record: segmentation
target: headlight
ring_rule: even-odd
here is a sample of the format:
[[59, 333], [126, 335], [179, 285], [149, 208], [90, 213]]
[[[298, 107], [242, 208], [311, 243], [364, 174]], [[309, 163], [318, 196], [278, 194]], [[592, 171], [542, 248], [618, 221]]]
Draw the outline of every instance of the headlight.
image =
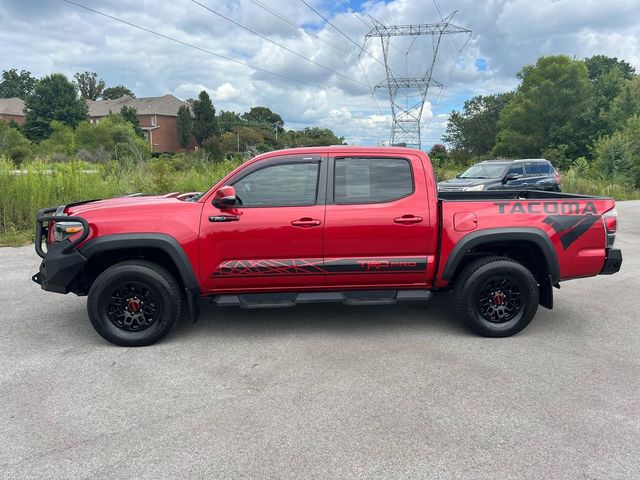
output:
[[60, 221], [62, 222], [56, 222], [53, 227], [54, 233], [54, 240], [58, 242], [65, 240], [69, 238], [74, 235], [82, 232], [84, 227], [83, 227], [82, 223], [70, 221], [71, 222]]
[[484, 184], [479, 184], [481, 185], [478, 185], [470, 187], [465, 187], [463, 191], [479, 191], [483, 190], [484, 186]]

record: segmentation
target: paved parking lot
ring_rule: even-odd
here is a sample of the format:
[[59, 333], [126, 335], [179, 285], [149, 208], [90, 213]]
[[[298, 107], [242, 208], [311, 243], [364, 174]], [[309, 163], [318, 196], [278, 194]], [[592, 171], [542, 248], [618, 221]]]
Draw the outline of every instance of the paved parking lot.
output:
[[198, 324], [183, 322], [166, 340], [150, 348], [128, 349], [108, 345], [93, 330], [86, 317], [85, 299], [42, 292], [29, 278], [39, 262], [32, 248], [0, 248], [0, 478], [321, 478], [604, 479], [640, 479], [640, 202], [623, 202], [618, 207], [621, 219], [617, 242], [624, 254], [623, 270], [618, 275], [567, 282], [557, 294], [554, 311], [543, 310], [522, 334], [508, 339], [484, 339], [469, 334], [452, 315], [450, 298], [443, 294], [430, 303], [380, 307], [304, 306], [283, 310], [246, 311], [235, 309], [210, 309]]

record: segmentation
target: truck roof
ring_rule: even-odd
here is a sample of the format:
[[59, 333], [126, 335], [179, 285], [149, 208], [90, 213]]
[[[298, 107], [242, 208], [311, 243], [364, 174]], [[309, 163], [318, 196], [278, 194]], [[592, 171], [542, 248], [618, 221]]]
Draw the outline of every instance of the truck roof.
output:
[[368, 146], [346, 145], [332, 145], [330, 146], [302, 147], [286, 149], [263, 153], [255, 157], [256, 160], [273, 156], [300, 154], [322, 154], [331, 151], [338, 151], [342, 153], [357, 152], [360, 154], [365, 154], [404, 153], [406, 154], [420, 152], [418, 153], [427, 154], [421, 150], [403, 147], [389, 146]]

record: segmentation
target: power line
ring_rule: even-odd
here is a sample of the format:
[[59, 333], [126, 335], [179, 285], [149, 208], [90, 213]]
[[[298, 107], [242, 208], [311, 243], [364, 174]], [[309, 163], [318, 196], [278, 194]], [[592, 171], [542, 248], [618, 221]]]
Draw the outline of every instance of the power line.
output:
[[338, 0], [348, 9], [349, 9], [352, 14], [357, 18], [368, 28], [372, 28], [372, 24], [368, 22], [352, 8], [350, 3], [348, 1], [342, 0]]
[[63, 0], [64, 2], [110, 19], [171, 41], [200, 51], [224, 60], [247, 67], [265, 73], [278, 77], [317, 88], [323, 89], [326, 88], [314, 83], [298, 79], [268, 70], [264, 68], [239, 60], [228, 57], [212, 51], [183, 41], [147, 28], [105, 13], [91, 8], [81, 4], [76, 3], [70, 0]]
[[296, 29], [297, 30], [302, 30], [303, 33], [309, 36], [311, 36], [317, 39], [328, 46], [348, 55], [352, 52], [348, 52], [348, 51], [336, 46], [329, 42], [323, 39], [318, 35], [312, 32], [307, 31], [304, 27], [299, 25], [292, 21], [288, 18], [267, 6], [258, 0], [248, 0], [250, 1], [260, 8], [275, 16]]
[[249, 28], [197, 1], [198, 0], [190, 0], [194, 3], [200, 6], [210, 12], [232, 23], [237, 26], [290, 53], [308, 62], [335, 74], [349, 81], [366, 87], [366, 84], [354, 79], [331, 68], [323, 65], [293, 50]]
[[[341, 30], [337, 27], [328, 19], [312, 6], [304, 0], [300, 0], [301, 2], [314, 12], [328, 24], [336, 30], [350, 42], [358, 47], [361, 51], [365, 53], [374, 60], [386, 68], [388, 67], [382, 62], [366, 50], [365, 51], [364, 46], [357, 43]], [[392, 73], [396, 73], [392, 71]]]

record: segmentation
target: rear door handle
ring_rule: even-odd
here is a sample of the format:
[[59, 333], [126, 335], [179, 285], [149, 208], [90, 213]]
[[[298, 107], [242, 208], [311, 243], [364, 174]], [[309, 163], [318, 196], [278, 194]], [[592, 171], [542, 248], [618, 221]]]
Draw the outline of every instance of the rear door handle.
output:
[[305, 228], [313, 227], [321, 225], [321, 221], [317, 219], [315, 219], [308, 217], [304, 217], [299, 219], [298, 219], [291, 222], [292, 225], [298, 227], [307, 227]]
[[422, 222], [422, 217], [416, 216], [411, 214], [407, 214], [400, 217], [395, 218], [394, 221], [395, 223], [404, 224], [413, 224]]

